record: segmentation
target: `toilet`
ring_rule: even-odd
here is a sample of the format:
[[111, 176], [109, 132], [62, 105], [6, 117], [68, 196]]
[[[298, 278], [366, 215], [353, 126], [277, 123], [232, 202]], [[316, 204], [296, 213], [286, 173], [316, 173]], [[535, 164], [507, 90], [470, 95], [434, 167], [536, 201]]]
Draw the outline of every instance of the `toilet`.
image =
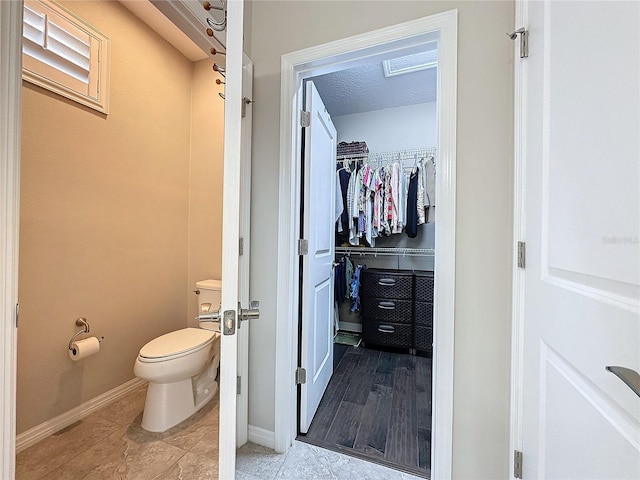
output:
[[[135, 362], [134, 375], [149, 382], [141, 427], [152, 432], [164, 432], [192, 415], [209, 402], [216, 393], [218, 386], [217, 380], [220, 348], [219, 333], [208, 329], [219, 326], [211, 322], [199, 323], [203, 328], [185, 328], [168, 333], [152, 340], [142, 347]], [[218, 308], [220, 304], [221, 281], [217, 280], [204, 280], [196, 283], [196, 293], [198, 297], [199, 312], [207, 312]]]

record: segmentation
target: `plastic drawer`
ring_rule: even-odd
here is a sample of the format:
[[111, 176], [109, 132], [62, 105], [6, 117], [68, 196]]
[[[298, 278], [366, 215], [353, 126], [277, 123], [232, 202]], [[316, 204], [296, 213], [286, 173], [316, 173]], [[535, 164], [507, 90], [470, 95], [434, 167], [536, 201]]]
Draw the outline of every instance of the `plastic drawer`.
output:
[[412, 348], [413, 328], [412, 324], [402, 324], [396, 323], [375, 321], [367, 318], [363, 318], [363, 328], [362, 337], [365, 344], [373, 344], [382, 346], [386, 346], [406, 348]]
[[415, 321], [416, 325], [420, 325], [425, 326], [432, 327], [433, 323], [433, 303], [427, 302], [415, 301]]
[[432, 334], [432, 328], [416, 325], [415, 330], [415, 340], [414, 347], [416, 350], [425, 351], [431, 354], [432, 352], [432, 345], [433, 341]]
[[411, 300], [403, 300], [384, 298], [368, 297], [361, 300], [361, 310], [363, 316], [371, 319], [393, 323], [412, 323], [413, 303]]
[[434, 284], [434, 277], [432, 271], [416, 271], [415, 276], [415, 299], [418, 301], [433, 302]]
[[411, 300], [413, 297], [413, 273], [408, 271], [396, 270], [374, 269], [368, 269], [363, 272], [361, 278], [361, 286], [360, 297], [373, 297], [389, 299], [402, 299]]

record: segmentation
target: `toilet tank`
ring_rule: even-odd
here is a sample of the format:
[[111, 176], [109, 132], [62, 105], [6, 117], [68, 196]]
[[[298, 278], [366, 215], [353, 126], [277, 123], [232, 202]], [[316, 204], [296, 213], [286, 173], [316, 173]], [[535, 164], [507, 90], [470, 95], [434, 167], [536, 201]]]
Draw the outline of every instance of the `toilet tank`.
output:
[[[220, 308], [221, 300], [221, 280], [212, 279], [208, 279], [196, 282], [196, 289], [198, 293], [198, 312], [201, 313], [208, 311], [218, 310]], [[206, 304], [210, 304], [211, 306], [207, 311]]]

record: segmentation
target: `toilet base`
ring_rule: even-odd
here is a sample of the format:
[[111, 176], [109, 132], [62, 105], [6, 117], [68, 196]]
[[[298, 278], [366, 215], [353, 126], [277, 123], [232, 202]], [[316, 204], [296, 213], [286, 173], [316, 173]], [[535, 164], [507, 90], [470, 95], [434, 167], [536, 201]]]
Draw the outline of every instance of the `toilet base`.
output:
[[149, 432], [163, 432], [183, 421], [195, 413], [213, 398], [217, 390], [217, 382], [213, 382], [206, 392], [194, 397], [192, 378], [172, 383], [161, 384], [149, 382], [141, 427]]

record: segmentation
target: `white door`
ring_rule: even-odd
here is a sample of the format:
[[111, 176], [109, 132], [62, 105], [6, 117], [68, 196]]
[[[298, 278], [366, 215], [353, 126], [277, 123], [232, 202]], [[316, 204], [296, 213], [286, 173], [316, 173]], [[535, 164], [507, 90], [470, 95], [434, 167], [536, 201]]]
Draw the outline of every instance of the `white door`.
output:
[[524, 273], [524, 333], [522, 426], [523, 478], [566, 479], [576, 478], [619, 479], [640, 479], [640, 397], [604, 367], [623, 366], [640, 372], [640, 259], [639, 255], [640, 215], [640, 2], [545, 2], [527, 2], [530, 56], [523, 61], [526, 94], [524, 135], [526, 156], [525, 213], [526, 263]]
[[241, 283], [247, 281], [248, 277], [240, 275], [239, 247], [242, 224], [240, 220], [241, 208], [240, 192], [246, 185], [241, 182], [242, 136], [243, 70], [243, 2], [239, 0], [227, 1], [226, 64], [224, 143], [223, 208], [222, 276], [221, 308], [222, 322], [220, 382], [219, 449], [219, 479], [233, 479], [235, 475], [235, 460], [237, 436], [236, 412], [237, 408], [238, 337], [237, 333], [239, 290], [243, 290]]
[[304, 133], [304, 205], [303, 238], [308, 240], [308, 254], [303, 256], [301, 365], [306, 371], [306, 383], [301, 384], [300, 417], [300, 432], [306, 434], [333, 372], [333, 313], [334, 291], [333, 278], [335, 211], [336, 167], [336, 130], [312, 81], [306, 81], [305, 110], [310, 113], [310, 123]]

